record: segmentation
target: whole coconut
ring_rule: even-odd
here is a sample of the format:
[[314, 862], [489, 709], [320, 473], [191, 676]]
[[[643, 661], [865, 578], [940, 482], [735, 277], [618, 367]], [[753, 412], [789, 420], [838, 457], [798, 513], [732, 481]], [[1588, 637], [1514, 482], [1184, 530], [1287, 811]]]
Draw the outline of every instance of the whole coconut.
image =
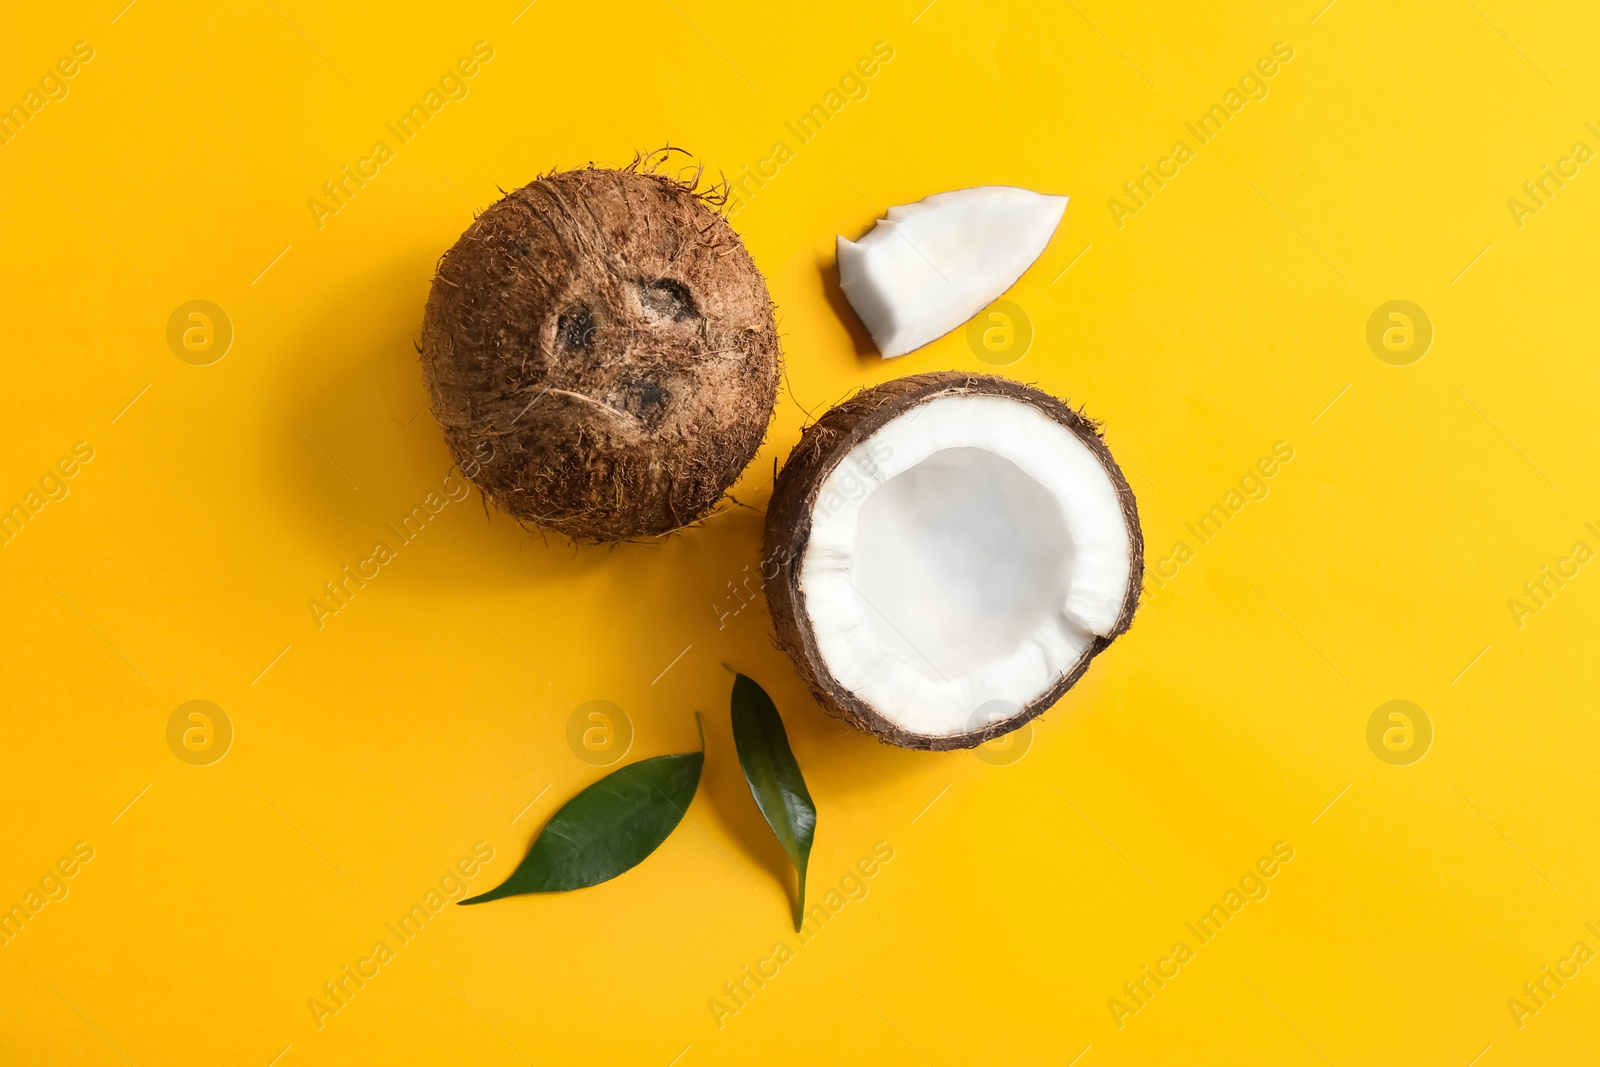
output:
[[781, 358], [770, 298], [763, 279], [736, 233], [715, 210], [716, 194], [697, 190], [698, 173], [687, 180], [665, 176], [640, 159], [623, 169], [590, 168], [551, 173], [505, 196], [478, 217], [440, 262], [427, 302], [420, 350], [431, 406], [453, 455], [490, 500], [514, 517], [586, 542], [613, 542], [671, 532], [706, 515], [755, 456], [773, 411]]

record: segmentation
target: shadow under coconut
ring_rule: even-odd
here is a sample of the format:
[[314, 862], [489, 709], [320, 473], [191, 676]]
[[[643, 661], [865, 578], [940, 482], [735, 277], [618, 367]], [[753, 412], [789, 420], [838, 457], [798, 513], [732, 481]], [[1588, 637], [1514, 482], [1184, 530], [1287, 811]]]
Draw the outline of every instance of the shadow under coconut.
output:
[[882, 360], [869, 332], [856, 313], [842, 289], [837, 257], [819, 256], [817, 261], [818, 273], [824, 297], [850, 337], [854, 353], [860, 362], [876, 365], [881, 364]]
[[[293, 524], [318, 551], [337, 559], [369, 549], [395, 499], [414, 488], [418, 471], [441, 475], [450, 463], [441, 439], [417, 433], [418, 424], [432, 425], [425, 411], [418, 410], [425, 402], [413, 341], [432, 268], [432, 255], [419, 252], [368, 275], [327, 286], [328, 296], [304, 322], [283, 357], [250, 375], [252, 384], [276, 410], [267, 425], [277, 424], [262, 465]], [[331, 481], [340, 492], [324, 490]]]
[[[556, 534], [543, 535], [484, 503], [481, 493], [460, 474], [431, 413], [416, 346], [438, 250], [420, 249], [378, 271], [336, 285], [302, 326], [277, 380], [259, 379], [258, 386], [281, 411], [282, 432], [273, 437], [266, 467], [275, 474], [285, 513], [295, 515], [308, 540], [333, 559], [349, 562], [366, 556], [378, 541], [388, 544], [402, 560], [414, 553], [402, 531], [436, 561], [432, 566], [385, 567], [385, 585], [418, 587], [438, 584], [440, 570], [466, 589], [524, 584], [533, 587], [607, 566], [614, 546], [579, 546]], [[424, 502], [431, 492], [448, 502], [437, 514], [430, 513]]]

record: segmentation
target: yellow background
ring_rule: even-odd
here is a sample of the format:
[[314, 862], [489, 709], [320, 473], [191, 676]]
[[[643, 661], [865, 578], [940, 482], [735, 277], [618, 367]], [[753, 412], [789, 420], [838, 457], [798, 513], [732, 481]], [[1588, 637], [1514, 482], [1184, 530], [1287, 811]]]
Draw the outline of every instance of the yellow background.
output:
[[[1600, 924], [1595, 701], [1600, 575], [1592, 562], [1519, 627], [1506, 603], [1600, 521], [1594, 350], [1600, 181], [1592, 162], [1520, 227], [1506, 204], [1600, 120], [1593, 9], [1492, 0], [1174, 5], [872, 2], [730, 7], [693, 0], [330, 7], [298, 0], [219, 5], [116, 1], [11, 10], [0, 46], [0, 105], [17, 101], [80, 39], [96, 54], [0, 153], [0, 507], [19, 502], [78, 440], [96, 454], [0, 553], [5, 698], [0, 907], [19, 902], [78, 840], [96, 855], [0, 954], [0, 1061], [62, 1064], [630, 1063], [1435, 1064], [1574, 1064], [1600, 1040], [1600, 969], [1591, 964], [1519, 1028], [1506, 1003]], [[755, 568], [772, 470], [813, 413], [860, 386], [931, 368], [987, 369], [960, 331], [893, 363], [874, 356], [829, 286], [834, 235], [858, 236], [886, 206], [985, 182], [1071, 194], [1064, 225], [1009, 296], [1033, 321], [1033, 348], [1003, 372], [1066, 396], [1100, 420], [1136, 491], [1153, 563], [1278, 440], [1295, 458], [1142, 608], [1132, 629], [1037, 727], [1021, 760], [898, 752], [822, 717], [771, 643], [764, 602], [738, 612], [730, 586]], [[783, 139], [794, 154], [735, 218], [777, 302], [789, 375], [765, 446], [733, 493], [744, 503], [663, 544], [577, 550], [455, 502], [320, 631], [306, 603], [442, 479], [450, 462], [425, 403], [413, 345], [433, 263], [484, 205], [540, 172], [674, 143], [733, 176]], [[633, 721], [632, 759], [694, 747], [693, 710], [706, 713], [708, 768], [688, 820], [647, 863], [602, 888], [443, 911], [320, 1030], [307, 1004], [481, 839], [495, 850], [474, 891], [497, 884], [559, 802], [601, 775], [567, 747], [567, 718], [588, 700], [613, 700]], [[808, 945], [787, 927], [790, 874], [750, 800], [730, 744], [726, 660], [774, 693], [819, 806], [813, 900], [883, 841], [895, 855]], [[1120, 1029], [1107, 1005], [1279, 840], [1296, 850], [1269, 887]], [[481, 39], [495, 58], [320, 230], [306, 204]], [[1367, 717], [1389, 699], [1413, 700], [1434, 725], [1432, 751], [1408, 767], [1381, 762], [1366, 743]], [[167, 747], [167, 719], [189, 699], [214, 700], [237, 732], [220, 762], [190, 767]], [[192, 367], [166, 345], [168, 315], [192, 298], [222, 306], [236, 334], [220, 362]], [[1393, 298], [1423, 307], [1436, 335], [1419, 363], [1389, 366], [1366, 345], [1367, 317]], [[1208, 146], [1184, 131], [1279, 40], [1295, 55]], [[881, 39], [895, 55], [808, 145], [785, 131]], [[1106, 203], [1182, 137], [1197, 155], [1120, 229]], [[781, 940], [795, 957], [720, 1029], [707, 1002]]]

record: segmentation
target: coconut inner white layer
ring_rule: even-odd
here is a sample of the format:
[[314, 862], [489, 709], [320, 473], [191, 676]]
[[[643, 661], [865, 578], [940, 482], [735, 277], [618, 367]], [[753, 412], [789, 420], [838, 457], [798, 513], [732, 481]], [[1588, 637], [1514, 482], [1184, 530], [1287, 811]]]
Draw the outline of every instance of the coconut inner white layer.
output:
[[999, 396], [945, 396], [896, 417], [845, 456], [820, 487], [799, 575], [809, 619], [823, 663], [837, 681], [881, 714], [912, 732], [933, 736], [964, 733], [1010, 715], [1054, 685], [1117, 621], [1131, 574], [1131, 538], [1112, 482], [1094, 454], [1073, 432], [1023, 402]]
[[910, 352], [955, 329], [1007, 290], [1043, 252], [1064, 213], [1068, 197], [1041, 194], [1015, 187], [985, 186], [935, 194], [915, 203], [890, 207], [885, 217], [857, 242], [838, 237], [837, 250], [841, 289], [867, 327], [884, 359]]

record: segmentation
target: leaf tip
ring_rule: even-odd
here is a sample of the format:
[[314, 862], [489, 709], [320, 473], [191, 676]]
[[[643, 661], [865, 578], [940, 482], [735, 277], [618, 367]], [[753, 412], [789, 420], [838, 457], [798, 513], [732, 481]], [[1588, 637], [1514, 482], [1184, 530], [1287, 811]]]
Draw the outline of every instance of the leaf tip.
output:
[[507, 887], [503, 884], [492, 889], [456, 902], [458, 906], [476, 905], [490, 902], [512, 894], [504, 891]]

